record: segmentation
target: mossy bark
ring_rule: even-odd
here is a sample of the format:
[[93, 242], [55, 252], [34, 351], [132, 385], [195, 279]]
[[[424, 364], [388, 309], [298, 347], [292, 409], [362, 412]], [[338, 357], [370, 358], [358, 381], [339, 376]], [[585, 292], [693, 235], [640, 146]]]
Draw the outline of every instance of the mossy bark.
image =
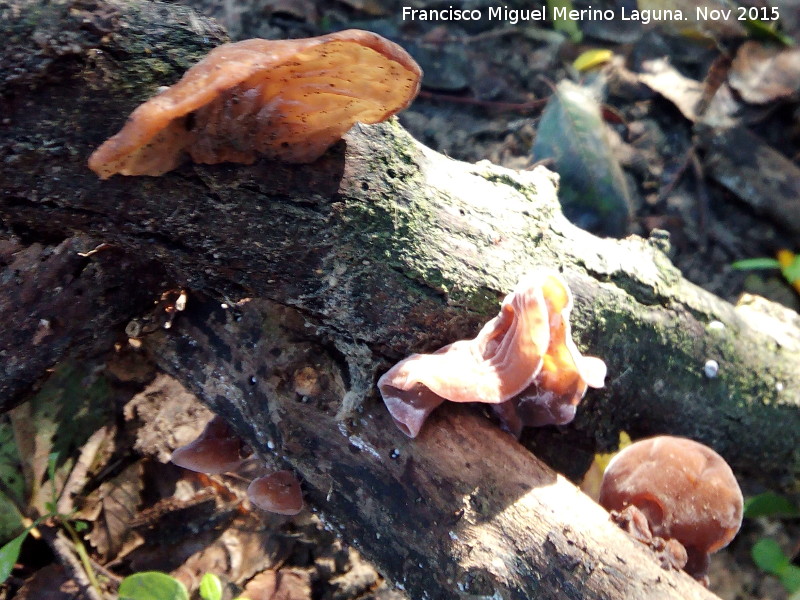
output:
[[[800, 322], [796, 314], [758, 302], [736, 308], [684, 280], [654, 240], [601, 240], [570, 225], [559, 212], [556, 177], [543, 168], [523, 174], [484, 163], [472, 165], [451, 160], [419, 145], [395, 121], [372, 127], [357, 127], [315, 164], [294, 166], [262, 161], [253, 165], [184, 166], [164, 176], [99, 180], [85, 166], [90, 152], [120, 128], [130, 110], [162, 85], [173, 83], [202, 52], [225, 39], [221, 31], [185, 9], [163, 4], [94, 0], [40, 4], [15, 0], [1, 7], [0, 123], [0, 215], [6, 228], [28, 240], [56, 243], [83, 231], [127, 256], [160, 263], [170, 276], [148, 280], [130, 274], [129, 290], [156, 296], [169, 284], [190, 289], [190, 305], [199, 294], [233, 305], [245, 296], [292, 308], [291, 318], [308, 323], [290, 329], [339, 366], [326, 372], [328, 380], [341, 379], [318, 421], [308, 424], [273, 387], [255, 388], [237, 404], [225, 399], [243, 393], [238, 377], [264, 378], [277, 356], [248, 357], [250, 376], [223, 353], [235, 343], [216, 339], [229, 323], [208, 309], [185, 325], [204, 330], [206, 348], [195, 349], [178, 321], [176, 334], [163, 333], [152, 344], [157, 359], [212, 406], [223, 407], [260, 452], [279, 425], [297, 432], [295, 443], [281, 446], [282, 454], [303, 474], [316, 506], [336, 517], [397, 581], [413, 569], [413, 552], [404, 571], [390, 565], [377, 544], [366, 540], [374, 526], [389, 536], [388, 520], [419, 509], [413, 502], [382, 511], [377, 503], [368, 520], [348, 498], [362, 493], [351, 487], [361, 473], [390, 487], [400, 478], [385, 470], [391, 461], [366, 462], [371, 452], [353, 450], [342, 478], [343, 493], [326, 498], [331, 479], [315, 474], [312, 461], [326, 462], [332, 478], [347, 417], [380, 421], [381, 432], [424, 465], [433, 465], [442, 446], [403, 441], [391, 428], [373, 387], [377, 375], [409, 352], [430, 350], [473, 333], [496, 312], [500, 299], [526, 271], [540, 266], [562, 271], [576, 297], [572, 328], [582, 351], [604, 358], [610, 370], [606, 388], [587, 395], [570, 427], [526, 432], [523, 442], [569, 474], [579, 474], [594, 450], [612, 448], [622, 428], [637, 436], [663, 432], [688, 436], [714, 446], [738, 472], [784, 490], [797, 490], [800, 467]], [[518, 444], [486, 432], [489, 423], [468, 415], [465, 426], [502, 445], [501, 457], [532, 461]], [[436, 597], [481, 595], [458, 585], [458, 575], [437, 580]], [[260, 331], [244, 333], [234, 354], [282, 327], [265, 316]], [[436, 485], [451, 486], [463, 501], [462, 472], [436, 474]], [[234, 370], [200, 378], [203, 365], [186, 365], [202, 349], [207, 363]], [[474, 453], [475, 432], [448, 438], [459, 453]], [[3, 356], [32, 357], [40, 350], [22, 339]], [[487, 520], [499, 515], [517, 493], [500, 489], [501, 504], [489, 504]], [[706, 360], [719, 362], [719, 374], [712, 378], [703, 373]], [[449, 408], [429, 429], [449, 423]], [[69, 343], [47, 358], [53, 361], [67, 352]], [[95, 324], [98, 333], [112, 326], [106, 321]], [[420, 591], [426, 577], [419, 575], [413, 589]], [[424, 537], [407, 542], [424, 549]], [[566, 557], [561, 539], [554, 551]], [[537, 461], [524, 469], [544, 469]]]

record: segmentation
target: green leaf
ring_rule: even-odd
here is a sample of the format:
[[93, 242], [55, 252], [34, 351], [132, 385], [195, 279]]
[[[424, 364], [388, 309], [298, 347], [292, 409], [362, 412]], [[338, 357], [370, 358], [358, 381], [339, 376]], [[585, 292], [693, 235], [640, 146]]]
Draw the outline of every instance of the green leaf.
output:
[[800, 567], [790, 564], [778, 573], [778, 577], [785, 588], [792, 594], [800, 592]]
[[794, 40], [789, 36], [777, 30], [775, 26], [775, 22], [768, 24], [760, 20], [755, 20], [747, 19], [744, 23], [745, 28], [751, 36], [762, 39], [776, 41], [785, 46], [789, 47], [794, 45]]
[[555, 18], [555, 14], [562, 14], [565, 10], [567, 14], [573, 9], [572, 0], [547, 0], [548, 14], [554, 15], [553, 22], [553, 26], [554, 30], [559, 31], [565, 34], [574, 42], [581, 42], [583, 35], [578, 25], [577, 21], [569, 18]]
[[800, 509], [785, 497], [773, 492], [766, 492], [751, 497], [746, 500], [744, 504], [744, 516], [748, 518], [767, 517], [796, 517], [800, 516]]
[[201, 580], [199, 588], [199, 594], [203, 600], [221, 600], [223, 591], [222, 583], [217, 575], [210, 573], [205, 573]]
[[74, 528], [76, 532], [82, 532], [87, 530], [89, 526], [87, 525], [89, 524], [84, 521], [75, 521], [73, 525]]
[[565, 216], [578, 226], [598, 234], [621, 237], [627, 233], [630, 216], [630, 197], [620, 164], [613, 155], [598, 103], [580, 86], [564, 80], [557, 87], [556, 92], [550, 99], [542, 115], [532, 150], [534, 160], [553, 159], [553, 168], [560, 176], [559, 196]]
[[48, 476], [51, 481], [55, 481], [55, 474], [57, 462], [58, 462], [59, 454], [58, 452], [51, 452], [48, 457]]
[[754, 258], [750, 259], [745, 259], [732, 263], [732, 268], [742, 270], [767, 269], [780, 268], [780, 264], [777, 259], [767, 258]]
[[800, 254], [796, 254], [792, 262], [786, 266], [782, 268], [782, 273], [789, 283], [793, 283], [800, 280]]
[[26, 529], [25, 531], [0, 548], [0, 583], [4, 582], [9, 577], [18, 558], [21, 550], [22, 545], [30, 530]]
[[134, 574], [125, 578], [120, 584], [118, 595], [119, 600], [189, 600], [188, 592], [183, 584], [167, 574], [153, 571]]
[[788, 557], [784, 553], [776, 541], [771, 539], [765, 538], [755, 543], [751, 550], [751, 556], [758, 567], [764, 571], [773, 574], [778, 574], [788, 567], [790, 562]]
[[[33, 398], [9, 412], [18, 444], [18, 451], [27, 485], [29, 504], [40, 512], [44, 512], [44, 502], [53, 500], [52, 485], [45, 481], [55, 482], [57, 491], [66, 479], [72, 466], [74, 449], [83, 445], [90, 435], [104, 424], [113, 410], [110, 387], [105, 375], [97, 370], [91, 361], [73, 362], [66, 361], [57, 366]], [[50, 456], [57, 452], [60, 459], [53, 464]]]

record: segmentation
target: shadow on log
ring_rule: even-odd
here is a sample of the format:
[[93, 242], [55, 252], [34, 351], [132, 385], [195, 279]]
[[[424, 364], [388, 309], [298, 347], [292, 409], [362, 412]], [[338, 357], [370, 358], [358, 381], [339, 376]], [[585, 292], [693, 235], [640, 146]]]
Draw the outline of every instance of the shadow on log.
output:
[[[0, 9], [0, 115], [0, 154], [4, 162], [0, 186], [0, 216], [6, 229], [29, 242], [58, 242], [86, 233], [125, 256], [162, 265], [171, 281], [236, 308], [224, 313], [190, 293], [196, 312], [147, 342], [156, 359], [202, 399], [230, 418], [258, 451], [267, 453], [271, 442], [302, 475], [311, 501], [414, 597], [522, 597], [539, 589], [541, 598], [643, 597], [685, 598], [710, 596], [683, 576], [667, 573], [606, 522], [605, 514], [470, 408], [444, 409], [414, 443], [401, 437], [376, 398], [375, 377], [409, 352], [432, 350], [456, 339], [473, 336], [524, 272], [541, 265], [562, 271], [576, 297], [572, 328], [581, 351], [605, 358], [609, 368], [608, 388], [586, 396], [571, 427], [530, 433], [532, 443], [567, 472], [579, 473], [594, 450], [613, 447], [622, 428], [637, 436], [662, 432], [688, 436], [714, 446], [739, 473], [785, 490], [796, 489], [800, 465], [800, 320], [795, 313], [758, 301], [736, 308], [684, 280], [654, 241], [598, 239], [570, 225], [559, 212], [555, 176], [542, 168], [523, 174], [484, 163], [473, 165], [452, 161], [419, 145], [394, 121], [376, 127], [358, 127], [315, 164], [295, 167], [262, 161], [254, 165], [185, 166], [165, 176], [98, 180], [84, 164], [92, 150], [118, 129], [134, 106], [177, 78], [204, 51], [223, 40], [221, 31], [185, 9], [166, 4], [95, 0], [41, 4], [13, 0]], [[42, 354], [34, 339], [8, 342], [38, 306], [11, 314], [0, 335], [4, 360], [23, 364]], [[3, 387], [18, 391], [1, 401], [6, 409], [71, 346], [67, 342], [25, 372], [5, 369]], [[303, 366], [319, 371], [320, 395], [305, 402], [292, 388], [295, 371]], [[128, 291], [158, 298], [165, 278], [131, 278]], [[141, 310], [131, 304], [128, 315], [90, 323], [98, 337]], [[558, 431], [569, 431], [571, 446], [543, 443]], [[718, 377], [707, 378], [702, 367], [711, 358], [720, 364]], [[75, 321], [63, 323], [59, 335], [69, 340]], [[242, 297], [261, 298], [236, 307]]]

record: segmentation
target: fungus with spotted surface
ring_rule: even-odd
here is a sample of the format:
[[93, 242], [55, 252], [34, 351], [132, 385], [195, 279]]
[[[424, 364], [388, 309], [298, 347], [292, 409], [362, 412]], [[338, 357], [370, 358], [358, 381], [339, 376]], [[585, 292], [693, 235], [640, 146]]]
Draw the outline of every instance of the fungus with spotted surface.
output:
[[417, 436], [429, 414], [445, 401], [486, 403], [491, 405], [505, 426], [517, 436], [525, 426], [567, 423], [573, 419], [577, 405], [589, 387], [603, 387], [606, 365], [600, 358], [582, 356], [571, 338], [569, 320], [573, 299], [566, 282], [557, 274], [542, 270], [523, 277], [511, 293], [503, 300], [499, 315], [487, 323], [474, 339], [454, 342], [431, 354], [415, 354], [399, 362], [379, 379], [378, 387], [388, 409], [399, 428], [410, 437]]
[[186, 445], [176, 449], [172, 454], [171, 461], [178, 466], [194, 471], [209, 474], [217, 474], [235, 470], [250, 453], [249, 449], [241, 439], [235, 434], [226, 421], [219, 416], [215, 416], [207, 425], [198, 438]]
[[303, 500], [300, 485], [293, 473], [287, 470], [281, 470], [253, 480], [247, 490], [248, 499], [256, 506], [268, 512], [291, 516], [298, 514], [303, 508]]
[[118, 173], [124, 175], [160, 175], [177, 167], [187, 155], [195, 162], [211, 164], [226, 162], [252, 163], [260, 156], [295, 163], [312, 163], [357, 122], [371, 124], [385, 120], [408, 106], [418, 93], [422, 73], [415, 61], [399, 46], [374, 33], [352, 29], [308, 39], [280, 40], [251, 39], [219, 46], [186, 72], [179, 82], [141, 105], [132, 113], [121, 131], [102, 144], [89, 158], [89, 167], [103, 179]]
[[685, 550], [683, 569], [702, 583], [707, 583], [706, 574], [709, 564], [709, 555], [728, 545], [740, 528], [743, 511], [743, 497], [735, 477], [725, 460], [709, 447], [690, 439], [668, 436], [659, 436], [638, 441], [625, 448], [611, 460], [604, 474], [600, 494], [599, 503], [617, 519], [627, 522], [639, 533], [638, 539], [646, 538], [649, 533], [664, 540], [679, 542]]

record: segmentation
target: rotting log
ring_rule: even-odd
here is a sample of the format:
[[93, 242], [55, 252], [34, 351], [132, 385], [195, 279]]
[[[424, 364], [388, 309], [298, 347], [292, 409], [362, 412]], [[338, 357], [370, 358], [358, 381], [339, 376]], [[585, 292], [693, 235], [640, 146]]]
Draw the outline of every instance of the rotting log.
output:
[[101, 243], [87, 236], [79, 235], [52, 244], [36, 242], [27, 243], [11, 235], [0, 239], [0, 313], [4, 322], [0, 329], [0, 411], [13, 405], [13, 400], [29, 393], [45, 372], [69, 352], [78, 353], [84, 358], [105, 353], [111, 344], [123, 338], [120, 334], [132, 315], [149, 310], [157, 292], [167, 286], [169, 280], [158, 264], [109, 248], [92, 253]]
[[586, 600], [591, 599], [709, 599], [717, 598], [683, 572], [663, 571], [654, 555], [610, 522], [607, 513], [561, 475], [555, 473], [489, 420], [464, 407], [449, 405], [435, 412], [417, 439], [408, 439], [396, 427], [378, 399], [370, 398], [349, 416], [341, 415], [342, 400], [355, 390], [341, 346], [325, 326], [294, 308], [255, 298], [225, 310], [215, 301], [197, 299], [171, 330], [148, 335], [145, 344], [163, 368], [186, 382], [187, 386], [215, 410], [230, 420], [270, 460], [285, 460], [301, 475], [305, 497], [319, 512], [324, 521], [358, 546], [409, 598], [477, 598]]
[[[315, 164], [295, 166], [264, 162], [253, 165], [185, 166], [163, 177], [116, 177], [102, 183], [86, 167], [87, 156], [108, 136], [118, 130], [131, 110], [163, 84], [170, 84], [209, 47], [224, 40], [223, 32], [187, 9], [159, 3], [91, 0], [42, 4], [21, 0], [5, 4], [0, 20], [5, 45], [0, 54], [1, 133], [0, 217], [7, 227], [31, 240], [60, 240], [82, 231], [122, 252], [161, 263], [178, 284], [232, 301], [245, 296], [261, 297], [295, 307], [324, 324], [341, 348], [361, 397], [371, 394], [375, 373], [412, 351], [425, 351], [473, 334], [497, 310], [498, 302], [523, 272], [540, 265], [562, 270], [577, 296], [572, 326], [583, 351], [605, 358], [610, 368], [607, 388], [586, 398], [573, 428], [581, 450], [612, 447], [622, 427], [637, 436], [664, 431], [706, 441], [731, 461], [737, 471], [788, 489], [796, 484], [800, 463], [796, 450], [800, 433], [800, 319], [790, 311], [735, 308], [685, 281], [653, 241], [597, 239], [564, 221], [556, 200], [554, 176], [543, 169], [524, 174], [483, 163], [472, 165], [450, 160], [419, 145], [395, 122], [356, 129]], [[721, 367], [715, 379], [704, 376], [705, 360], [716, 360]]]
[[[800, 463], [800, 323], [796, 313], [756, 303], [737, 309], [682, 279], [655, 241], [598, 239], [570, 225], [559, 212], [554, 176], [544, 169], [519, 173], [484, 163], [472, 165], [452, 161], [419, 145], [395, 122], [356, 129], [313, 165], [185, 166], [165, 176], [98, 180], [84, 165], [89, 153], [122, 125], [128, 113], [160, 85], [173, 83], [198, 56], [225, 36], [211, 24], [183, 8], [157, 3], [91, 0], [43, 5], [14, 0], [0, 7], [0, 157], [0, 217], [6, 227], [29, 240], [55, 242], [86, 232], [123, 255], [160, 263], [176, 284], [187, 287], [197, 311], [147, 342], [157, 360], [210, 405], [225, 413], [261, 453], [272, 444], [302, 474], [310, 500], [415, 597], [470, 597], [505, 589], [509, 598], [537, 588], [543, 597], [636, 597], [641, 580], [677, 598], [709, 596], [682, 576], [653, 570], [654, 561], [606, 525], [603, 513], [472, 409], [445, 407], [415, 442], [399, 437], [376, 398], [375, 377], [400, 357], [473, 335], [522, 273], [538, 265], [562, 270], [576, 297], [572, 327], [582, 351], [603, 357], [609, 366], [608, 386], [584, 399], [573, 426], [526, 433], [526, 443], [566, 471], [578, 473], [594, 450], [612, 447], [621, 428], [637, 436], [667, 431], [707, 442], [729, 460], [736, 472], [786, 490], [796, 489]], [[292, 387], [298, 363], [291, 344], [305, 344], [304, 364], [319, 372], [324, 398], [303, 403]], [[18, 347], [1, 349], [22, 361], [42, 351], [23, 340]], [[616, 548], [631, 571], [599, 555], [609, 547]], [[702, 368], [709, 358], [720, 363], [719, 376], [709, 379]], [[203, 295], [237, 308], [228, 312], [212, 311]], [[236, 315], [251, 324], [249, 330], [235, 328]], [[131, 292], [151, 288], [131, 281]], [[260, 298], [236, 307], [242, 297]], [[273, 333], [281, 345], [266, 344]], [[520, 526], [520, 514], [534, 521]]]

